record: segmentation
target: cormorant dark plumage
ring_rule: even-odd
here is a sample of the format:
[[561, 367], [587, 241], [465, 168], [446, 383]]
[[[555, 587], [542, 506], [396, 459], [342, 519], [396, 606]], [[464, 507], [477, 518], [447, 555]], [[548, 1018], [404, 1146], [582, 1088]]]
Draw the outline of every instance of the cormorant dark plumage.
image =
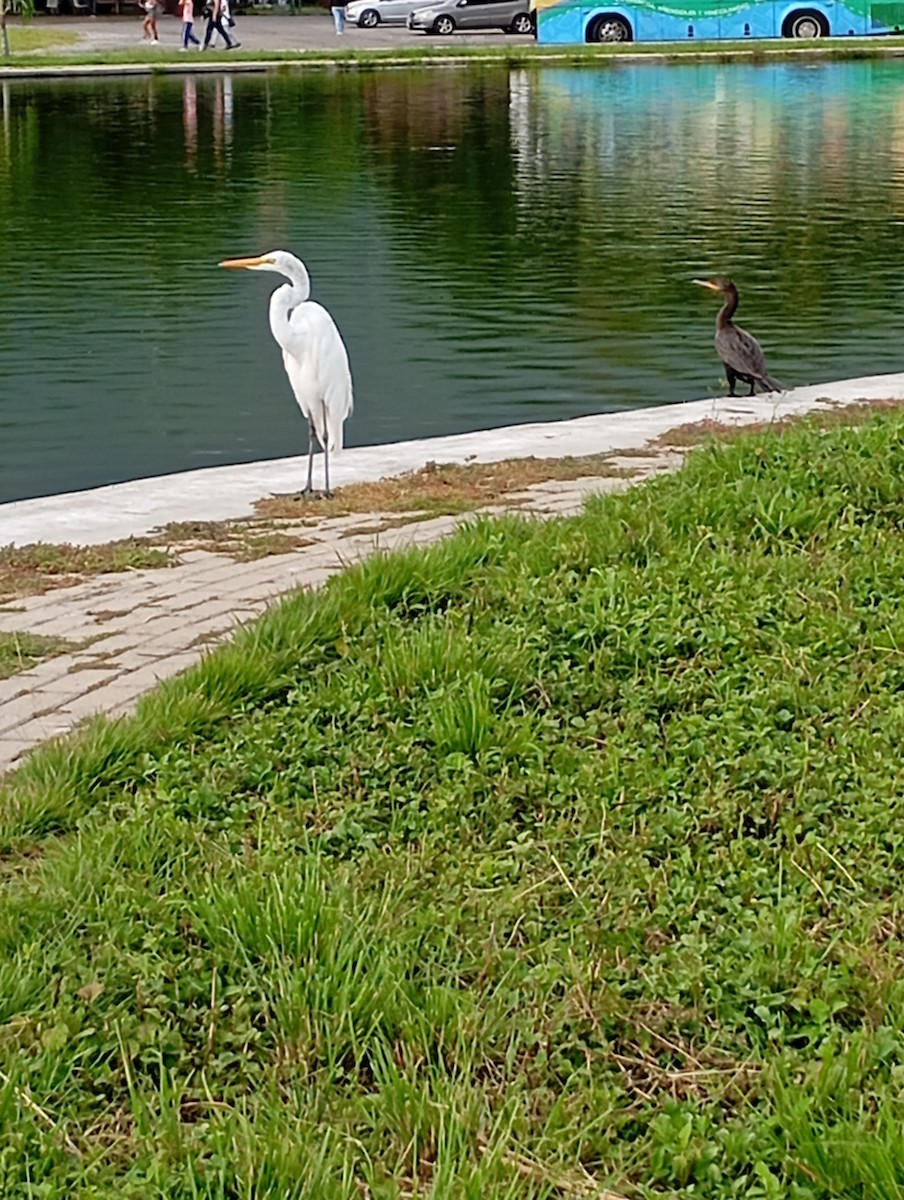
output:
[[767, 373], [762, 349], [758, 341], [750, 334], [734, 324], [732, 319], [740, 301], [737, 288], [730, 278], [715, 278], [706, 280], [696, 279], [694, 283], [720, 293], [723, 299], [723, 305], [716, 317], [715, 345], [717, 353], [725, 368], [730, 395], [735, 396], [735, 384], [738, 379], [750, 384], [750, 395], [754, 395], [758, 383], [765, 391], [782, 391], [784, 386]]

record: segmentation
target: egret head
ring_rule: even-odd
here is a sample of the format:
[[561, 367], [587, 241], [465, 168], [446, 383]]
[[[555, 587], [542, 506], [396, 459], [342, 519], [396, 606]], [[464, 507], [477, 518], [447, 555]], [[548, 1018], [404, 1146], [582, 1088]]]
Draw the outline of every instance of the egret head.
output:
[[238, 258], [222, 261], [218, 265], [225, 268], [239, 268], [270, 271], [291, 276], [292, 272], [291, 268], [296, 265], [298, 260], [292, 255], [282, 250], [274, 250], [259, 256]]
[[698, 285], [719, 293], [724, 296], [736, 290], [733, 282], [730, 278], [724, 277], [717, 277], [709, 279], [695, 279], [691, 281]]

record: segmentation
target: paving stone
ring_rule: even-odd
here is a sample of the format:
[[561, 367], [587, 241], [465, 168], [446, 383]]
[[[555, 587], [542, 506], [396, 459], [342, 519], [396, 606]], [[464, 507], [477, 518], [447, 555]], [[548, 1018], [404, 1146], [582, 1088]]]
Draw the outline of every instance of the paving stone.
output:
[[189, 564], [203, 563], [214, 557], [221, 557], [213, 554], [209, 551], [201, 549], [181, 551], [179, 557], [183, 563], [191, 563]]
[[0, 682], [0, 700], [10, 698], [26, 690], [30, 690], [67, 674], [76, 663], [76, 657], [68, 654], [52, 658]]
[[136, 631], [124, 631], [100, 637], [89, 646], [87, 651], [83, 652], [99, 658], [105, 655], [116, 654], [126, 651], [140, 644], [144, 636]]
[[32, 739], [9, 738], [0, 737], [0, 772], [7, 770], [24, 754], [36, 744]]
[[[123, 702], [133, 696], [138, 696], [152, 689], [163, 678], [167, 677], [165, 663], [171, 663], [177, 656], [173, 655], [169, 658], [155, 661], [122, 676], [98, 691], [104, 693], [104, 699], [112, 706]], [[192, 665], [190, 661], [183, 665]]]
[[89, 716], [106, 713], [110, 706], [110, 698], [104, 695], [105, 689], [101, 687], [71, 700], [59, 708], [58, 713], [62, 719], [67, 719], [71, 725]]
[[56, 703], [62, 705], [118, 676], [122, 672], [122, 668], [115, 665], [106, 664], [97, 667], [87, 666], [81, 669], [77, 668], [63, 676], [48, 682], [33, 690], [31, 695], [47, 697], [47, 703]]
[[81, 641], [91, 637], [97, 632], [96, 623], [91, 620], [75, 614], [58, 613], [52, 617], [29, 626], [29, 631], [44, 636], [61, 637], [70, 641]]
[[[210, 630], [195, 630], [183, 624], [178, 631], [171, 631], [145, 642], [140, 648], [136, 648], [136, 654], [145, 661], [136, 665], [145, 665], [149, 659], [154, 660], [166, 657], [184, 650], [193, 644], [201, 633]], [[222, 633], [227, 633], [232, 626], [222, 626]]]
[[116, 667], [120, 674], [134, 670], [146, 665], [160, 656], [160, 650], [142, 647], [132, 647], [110, 657], [110, 665]]
[[199, 647], [192, 651], [174, 655], [168, 658], [159, 660], [155, 663], [155, 667], [159, 674], [159, 679], [170, 678], [180, 673], [199, 662], [203, 656], [203, 649]]
[[212, 596], [208, 594], [206, 599], [199, 599], [190, 606], [190, 611], [182, 617], [185, 624], [195, 624], [199, 620], [205, 620], [213, 618], [228, 616], [237, 606], [234, 598], [224, 598], [217, 595]]
[[29, 746], [33, 746], [66, 733], [70, 730], [72, 722], [67, 718], [56, 713], [52, 715], [37, 717], [17, 727], [13, 734], [0, 734], [8, 738], [18, 739]]
[[21, 613], [4, 613], [0, 615], [0, 632], [9, 633], [22, 633], [31, 632], [36, 620], [29, 614]]
[[18, 731], [47, 711], [53, 711], [56, 707], [56, 700], [38, 692], [28, 692], [0, 705], [0, 737], [14, 730]]

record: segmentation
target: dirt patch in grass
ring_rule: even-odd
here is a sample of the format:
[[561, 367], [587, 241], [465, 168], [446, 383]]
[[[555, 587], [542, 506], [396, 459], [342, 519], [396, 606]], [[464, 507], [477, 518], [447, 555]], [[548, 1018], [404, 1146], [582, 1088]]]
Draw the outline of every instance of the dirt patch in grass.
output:
[[35, 665], [43, 659], [64, 653], [74, 648], [74, 644], [61, 638], [47, 637], [26, 633], [8, 633], [0, 632], [0, 679], [8, 678]]
[[586, 477], [629, 477], [631, 472], [613, 465], [611, 453], [583, 457], [507, 459], [492, 463], [438, 464], [432, 461], [419, 470], [373, 482], [353, 484], [337, 489], [333, 500], [314, 499], [301, 494], [275, 495], [258, 501], [255, 507], [259, 515], [278, 519], [370, 513], [415, 513], [450, 514], [469, 511], [549, 480], [570, 480]]
[[36, 543], [20, 547], [0, 547], [0, 601], [44, 592], [52, 588], [70, 586], [88, 577], [110, 572], [118, 572], [147, 567], [161, 567], [172, 565], [173, 559], [169, 551], [151, 544], [147, 539], [129, 539], [95, 546], [76, 546], [69, 544]]
[[282, 554], [313, 544], [314, 540], [295, 531], [278, 527], [273, 521], [250, 520], [178, 522], [167, 524], [159, 531], [158, 538], [165, 541], [177, 554], [196, 549], [226, 555], [240, 562], [254, 561], [270, 555]]

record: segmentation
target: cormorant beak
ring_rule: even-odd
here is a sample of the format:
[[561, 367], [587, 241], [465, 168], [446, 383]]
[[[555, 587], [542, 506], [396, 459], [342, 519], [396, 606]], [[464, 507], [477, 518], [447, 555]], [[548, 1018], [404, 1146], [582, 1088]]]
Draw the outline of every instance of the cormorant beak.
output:
[[[708, 280], [694, 279], [693, 283], [713, 291], [720, 291], [718, 285], [713, 282]], [[223, 265], [231, 265], [229, 264], [220, 264]]]
[[248, 269], [270, 265], [273, 261], [268, 258], [260, 256], [252, 257], [239, 258], [222, 261], [218, 265], [225, 268], [246, 268]]

